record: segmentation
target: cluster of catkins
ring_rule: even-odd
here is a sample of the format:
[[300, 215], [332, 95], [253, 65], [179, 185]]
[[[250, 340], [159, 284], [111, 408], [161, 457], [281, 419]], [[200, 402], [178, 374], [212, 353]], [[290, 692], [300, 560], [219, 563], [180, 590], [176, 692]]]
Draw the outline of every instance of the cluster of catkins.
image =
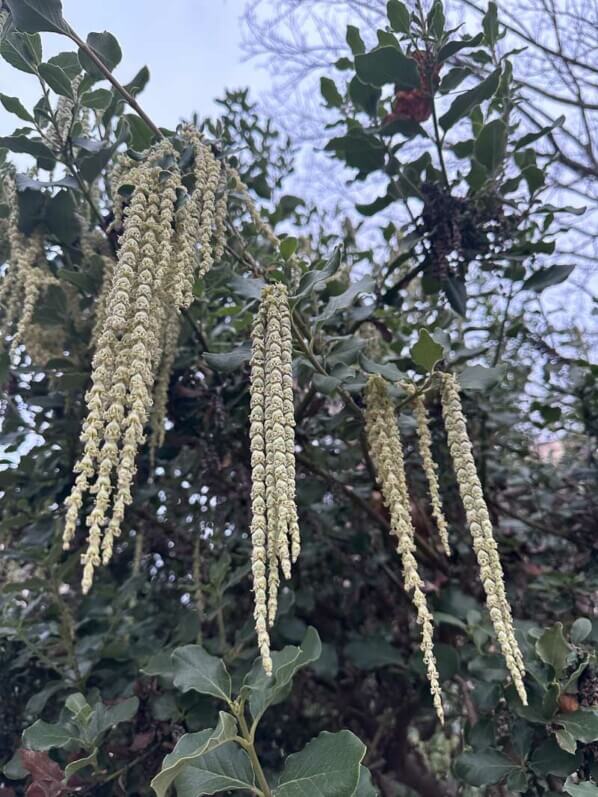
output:
[[[70, 548], [86, 493], [93, 498], [86, 518], [89, 545], [83, 556], [83, 592], [91, 587], [95, 567], [109, 562], [132, 494], [136, 458], [151, 421], [153, 451], [163, 443], [168, 387], [180, 330], [180, 311], [192, 303], [194, 282], [222, 258], [225, 248], [228, 185], [241, 196], [259, 233], [278, 249], [280, 242], [269, 225], [264, 222], [235, 169], [222, 163], [193, 127], [185, 127], [180, 135], [193, 154], [193, 191], [185, 189], [178, 152], [170, 141], [160, 141], [138, 161], [119, 155], [109, 180], [115, 200], [113, 229], [122, 231], [116, 260], [104, 254], [104, 283], [96, 304], [91, 385], [86, 397], [87, 413], [82, 430], [83, 451], [75, 467], [76, 480], [67, 502], [63, 546]], [[265, 286], [252, 331], [250, 438], [252, 474], [251, 508], [252, 567], [257, 638], [265, 673], [272, 674], [269, 630], [277, 614], [280, 573], [288, 579], [301, 547], [295, 496], [295, 427], [293, 394], [291, 317], [286, 286], [276, 283]], [[366, 388], [366, 434], [401, 558], [405, 587], [411, 594], [421, 632], [421, 648], [436, 712], [444, 720], [439, 676], [433, 646], [433, 621], [415, 556], [415, 538], [401, 439], [393, 405], [384, 378], [373, 375]], [[499, 555], [472, 452], [455, 376], [440, 373], [444, 425], [493, 626], [520, 699], [526, 704], [523, 660], [516, 639]], [[41, 292], [57, 281], [47, 266], [41, 233], [25, 236], [20, 232], [15, 182], [9, 175], [2, 190], [11, 211], [5, 223], [10, 252], [9, 265], [0, 287], [1, 337], [12, 336], [13, 351], [22, 343], [35, 351], [33, 312]], [[433, 459], [428, 414], [423, 400], [413, 387], [406, 386], [415, 410], [420, 454], [428, 484], [432, 511], [446, 555], [450, 555], [447, 525], [442, 508], [436, 464]], [[96, 253], [95, 241], [81, 218], [83, 257]], [[65, 130], [72, 120], [72, 107], [63, 105]], [[194, 557], [194, 575], [199, 580], [199, 548]], [[197, 592], [198, 610], [203, 611], [201, 592]], [[135, 558], [138, 563], [142, 549], [141, 541]]]
[[[11, 355], [23, 347], [33, 362], [43, 364], [53, 357], [60, 357], [64, 354], [65, 331], [58, 325], [43, 327], [34, 321], [36, 305], [45, 290], [52, 285], [59, 285], [66, 294], [71, 307], [76, 307], [78, 303], [75, 289], [67, 283], [59, 281], [49, 269], [45, 255], [43, 233], [38, 229], [26, 235], [19, 230], [19, 214], [16, 183], [12, 173], [2, 174], [3, 202], [9, 206], [8, 218], [2, 222], [3, 236], [8, 244], [8, 262], [0, 290], [0, 306], [2, 317], [0, 324], [0, 339], [4, 340], [11, 335]], [[88, 112], [76, 106], [75, 101], [68, 97], [60, 96], [50, 122], [43, 132], [46, 143], [57, 153], [61, 153], [75, 123], [79, 124], [81, 134], [86, 136], [89, 131]], [[80, 227], [80, 245], [85, 257], [96, 253], [90, 242], [94, 234], [85, 218], [78, 216]], [[82, 79], [79, 75], [71, 83], [74, 95], [78, 90]], [[71, 312], [70, 320], [76, 326], [78, 320]]]
[[268, 627], [273, 624], [276, 617], [280, 570], [287, 579], [291, 577], [291, 563], [296, 561], [300, 550], [300, 538], [295, 499], [295, 427], [293, 398], [291, 321], [286, 287], [280, 283], [266, 286], [262, 292], [260, 308], [252, 329], [250, 436], [252, 475], [252, 519], [251, 523], [252, 563], [255, 608], [254, 613], [259, 647], [265, 672], [270, 676], [272, 668]]
[[[384, 380], [381, 376], [371, 376], [366, 389], [366, 429], [369, 448], [390, 516], [392, 532], [397, 538], [397, 548], [402, 560], [405, 588], [411, 593], [421, 631], [421, 648], [435, 708], [440, 720], [444, 718], [438, 673], [433, 646], [433, 619], [426, 600], [415, 557], [415, 534], [411, 516], [409, 491], [406, 480], [402, 444], [394, 407]], [[442, 381], [442, 406], [449, 447], [479, 567], [491, 620], [515, 687], [523, 703], [528, 704], [523, 680], [525, 673], [522, 657], [515, 635], [510, 608], [505, 590], [503, 572], [491, 523], [474, 460], [461, 403], [457, 378], [450, 374], [438, 374]], [[410, 389], [414, 405], [421, 457], [428, 483], [432, 512], [437, 524], [443, 548], [449, 554], [447, 527], [442, 509], [436, 465], [433, 461], [427, 411], [422, 398]]]
[[433, 617], [428, 607], [415, 556], [415, 533], [410, 510], [410, 500], [406, 478], [402, 444], [393, 406], [384, 379], [379, 376], [373, 376], [368, 381], [366, 392], [366, 430], [370, 452], [382, 489], [384, 500], [390, 512], [392, 534], [396, 535], [398, 551], [401, 557], [405, 589], [412, 594], [412, 598], [417, 614], [417, 621], [421, 628], [421, 648], [436, 711], [442, 723], [444, 718], [439, 677], [433, 647]]
[[113, 193], [123, 184], [131, 189], [129, 202], [116, 205], [116, 223], [123, 225], [117, 259], [107, 273], [98, 304], [90, 389], [86, 395], [87, 414], [82, 431], [83, 452], [75, 467], [76, 481], [66, 503], [67, 508], [63, 542], [68, 549], [74, 536], [84, 497], [88, 492], [94, 497], [86, 519], [88, 528], [88, 549], [81, 559], [84, 565], [82, 587], [86, 593], [91, 586], [95, 567], [111, 559], [115, 537], [119, 535], [125, 512], [132, 499], [131, 489], [136, 469], [135, 463], [152, 411], [157, 445], [161, 443], [169, 375], [173, 363], [179, 331], [179, 312], [191, 304], [195, 279], [204, 275], [223, 252], [226, 208], [226, 178], [219, 160], [193, 128], [185, 128], [181, 135], [194, 152], [194, 190], [189, 194], [183, 185], [178, 153], [167, 139], [158, 143], [138, 162], [127, 159], [112, 176]]
[[10, 210], [6, 222], [6, 237], [9, 251], [7, 265], [0, 288], [0, 306], [2, 313], [0, 324], [0, 340], [5, 340], [7, 336], [11, 336], [11, 353], [15, 354], [19, 346], [24, 344], [30, 351], [42, 346], [42, 331], [33, 321], [36, 305], [43, 291], [59, 282], [48, 268], [42, 235], [36, 231], [26, 236], [19, 230], [19, 213], [16, 184], [12, 175], [8, 174], [4, 179], [3, 189], [4, 199]]

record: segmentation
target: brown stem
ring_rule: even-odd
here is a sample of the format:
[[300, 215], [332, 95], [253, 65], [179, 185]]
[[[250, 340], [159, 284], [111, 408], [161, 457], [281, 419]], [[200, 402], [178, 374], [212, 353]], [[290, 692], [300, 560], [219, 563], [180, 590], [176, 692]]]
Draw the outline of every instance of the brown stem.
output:
[[[311, 336], [303, 321], [295, 310], [291, 315], [291, 324], [295, 338], [301, 349], [316, 371], [323, 375], [328, 376], [329, 374], [312, 352], [310, 347], [304, 341], [311, 340]], [[343, 399], [348, 409], [358, 418], [362, 418], [363, 414], [361, 410], [347, 391], [343, 388], [339, 386], [335, 389]]]
[[202, 331], [190, 314], [188, 308], [181, 308], [181, 314], [189, 325], [198, 341], [202, 347], [203, 351], [208, 351], [208, 346], [207, 341]]
[[396, 718], [394, 736], [386, 750], [386, 761], [396, 780], [412, 789], [422, 797], [453, 797], [455, 791], [453, 787], [438, 779], [434, 773], [430, 771], [419, 753], [410, 743], [407, 737], [407, 730], [409, 726], [409, 720], [415, 706], [410, 706], [408, 715], [401, 711]]
[[440, 134], [434, 97], [431, 97], [433, 123], [434, 131], [435, 143], [443, 176], [444, 181], [447, 189], [450, 190], [450, 184], [444, 158], [442, 147], [442, 139]]
[[224, 620], [223, 609], [221, 605], [217, 610], [216, 615], [219, 637], [220, 645], [223, 656], [226, 651], [228, 646], [227, 642], [225, 625]]
[[[97, 218], [102, 229], [105, 229], [104, 219], [95, 204], [92, 197], [74, 164], [72, 154], [67, 148], [67, 144], [63, 142], [61, 148], [61, 153], [64, 164], [77, 183], [81, 192], [88, 203], [92, 211]], [[61, 141], [61, 134], [54, 111], [52, 111], [51, 105], [49, 99], [49, 94], [45, 83], [38, 72], [37, 74], [49, 111], [50, 120], [56, 134], [58, 141]], [[36, 123], [36, 127], [42, 138], [48, 139], [43, 130]]]
[[[390, 522], [361, 496], [353, 490], [351, 486], [344, 483], [313, 462], [302, 453], [298, 452], [296, 456], [298, 462], [313, 473], [339, 489], [357, 506], [386, 531], [390, 533], [391, 529]], [[446, 573], [447, 569], [446, 563], [441, 559], [425, 539], [416, 531], [417, 543], [429, 562], [435, 567]]]
[[297, 425], [305, 417], [316, 394], [316, 391], [313, 385], [310, 386], [302, 398], [295, 411], [295, 417]]
[[499, 512], [502, 512], [516, 520], [523, 523], [529, 527], [550, 535], [571, 540], [571, 537], [565, 532], [551, 528], [545, 525], [529, 519], [512, 509], [491, 499], [487, 499], [490, 505]]
[[479, 718], [478, 717], [477, 709], [471, 697], [470, 688], [466, 680], [457, 674], [455, 678], [460, 687], [462, 695], [464, 711], [469, 723], [472, 727], [477, 724]]
[[75, 675], [79, 688], [83, 689], [84, 684], [84, 680], [80, 671], [76, 655], [74, 640], [75, 636], [74, 622], [69, 608], [60, 593], [58, 584], [53, 577], [50, 582], [53, 599], [57, 608], [60, 620], [60, 635], [68, 657], [69, 663]]
[[[101, 783], [105, 784], [119, 778], [135, 766], [155, 752], [159, 747], [161, 745], [155, 744], [146, 750], [137, 757], [130, 761], [122, 767], [103, 778]], [[96, 782], [87, 789], [92, 793], [100, 784]]]

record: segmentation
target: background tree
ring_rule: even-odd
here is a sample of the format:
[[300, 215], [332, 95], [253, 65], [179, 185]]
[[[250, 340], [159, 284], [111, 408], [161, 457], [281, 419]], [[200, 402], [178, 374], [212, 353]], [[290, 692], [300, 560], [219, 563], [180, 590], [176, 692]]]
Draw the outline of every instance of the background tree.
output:
[[[588, 209], [583, 219], [572, 219], [558, 246], [559, 257], [575, 257], [582, 279], [573, 277], [570, 284], [578, 290], [566, 291], [567, 301], [586, 317], [586, 334], [596, 335], [590, 316], [596, 291], [595, 278], [596, 246], [596, 163], [594, 142], [596, 138], [596, 9], [592, 3], [541, 0], [499, 8], [505, 36], [498, 45], [503, 52], [513, 49], [521, 50], [514, 62], [514, 75], [521, 88], [518, 107], [522, 126], [532, 132], [559, 121], [538, 147], [538, 156], [557, 201]], [[372, 44], [372, 32], [385, 23], [387, 3], [382, 0], [366, 4], [349, 0], [340, 7], [325, 0], [308, 0], [299, 4], [285, 1], [253, 0], [246, 5], [244, 46], [247, 56], [265, 64], [275, 82], [270, 96], [263, 101], [267, 109], [283, 128], [293, 130], [295, 140], [309, 142], [305, 157], [312, 158], [313, 148], [325, 145], [324, 126], [331, 116], [318, 102], [315, 88], [321, 76], [333, 76], [333, 64], [343, 63], [349, 51], [344, 37], [347, 23], [359, 24], [366, 42]], [[323, 191], [331, 203], [340, 202], [345, 212], [350, 206], [342, 172], [328, 167], [317, 157], [318, 170], [326, 177], [302, 182], [302, 167], [297, 178], [306, 193], [315, 180], [319, 197]], [[476, 24], [486, 10], [484, 4], [465, 0], [447, 3], [446, 12], [453, 24]], [[481, 74], [488, 68], [482, 61], [474, 66]], [[449, 62], [459, 67], [460, 58], [458, 53]], [[349, 197], [363, 197], [363, 192], [351, 191]], [[406, 2], [411, 9], [417, 4]]]

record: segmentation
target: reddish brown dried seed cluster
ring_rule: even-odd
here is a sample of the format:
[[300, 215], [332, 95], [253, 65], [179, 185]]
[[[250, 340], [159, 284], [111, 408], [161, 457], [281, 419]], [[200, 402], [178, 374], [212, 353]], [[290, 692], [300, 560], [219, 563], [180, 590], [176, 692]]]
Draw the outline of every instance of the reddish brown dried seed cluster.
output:
[[392, 112], [385, 119], [385, 124], [400, 119], [407, 119], [419, 122], [427, 120], [432, 113], [433, 94], [437, 85], [441, 66], [435, 59], [434, 55], [426, 51], [416, 51], [410, 54], [417, 64], [420, 80], [420, 88], [408, 90], [401, 90], [397, 89], [392, 104]]

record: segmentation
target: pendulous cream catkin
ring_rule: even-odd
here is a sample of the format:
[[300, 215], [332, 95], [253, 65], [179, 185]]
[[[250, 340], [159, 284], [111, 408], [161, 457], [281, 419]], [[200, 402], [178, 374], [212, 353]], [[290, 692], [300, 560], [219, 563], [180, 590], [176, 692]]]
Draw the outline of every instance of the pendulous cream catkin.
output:
[[450, 556], [450, 548], [447, 523], [443, 512], [437, 471], [438, 469], [432, 454], [432, 438], [429, 426], [429, 415], [422, 395], [414, 394], [413, 401], [420, 455], [428, 486], [432, 515], [436, 523], [441, 543], [446, 555]]
[[251, 528], [256, 632], [264, 669], [268, 675], [272, 670], [268, 629], [275, 621], [281, 570], [287, 580], [291, 575], [291, 566], [299, 554], [300, 539], [295, 498], [295, 428], [292, 374], [292, 348], [290, 314], [286, 288], [280, 284], [266, 286], [262, 292], [260, 307], [252, 329], [250, 438], [252, 473], [252, 515]]
[[523, 681], [525, 670], [522, 656], [515, 636], [510, 606], [506, 595], [503, 571], [496, 542], [493, 535], [492, 525], [477, 471], [460, 399], [459, 386], [456, 377], [451, 374], [442, 374], [442, 397], [443, 413], [449, 448], [453, 462], [456, 476], [480, 570], [480, 575], [485, 592], [489, 614], [515, 687], [523, 704], [527, 704], [526, 690]]

